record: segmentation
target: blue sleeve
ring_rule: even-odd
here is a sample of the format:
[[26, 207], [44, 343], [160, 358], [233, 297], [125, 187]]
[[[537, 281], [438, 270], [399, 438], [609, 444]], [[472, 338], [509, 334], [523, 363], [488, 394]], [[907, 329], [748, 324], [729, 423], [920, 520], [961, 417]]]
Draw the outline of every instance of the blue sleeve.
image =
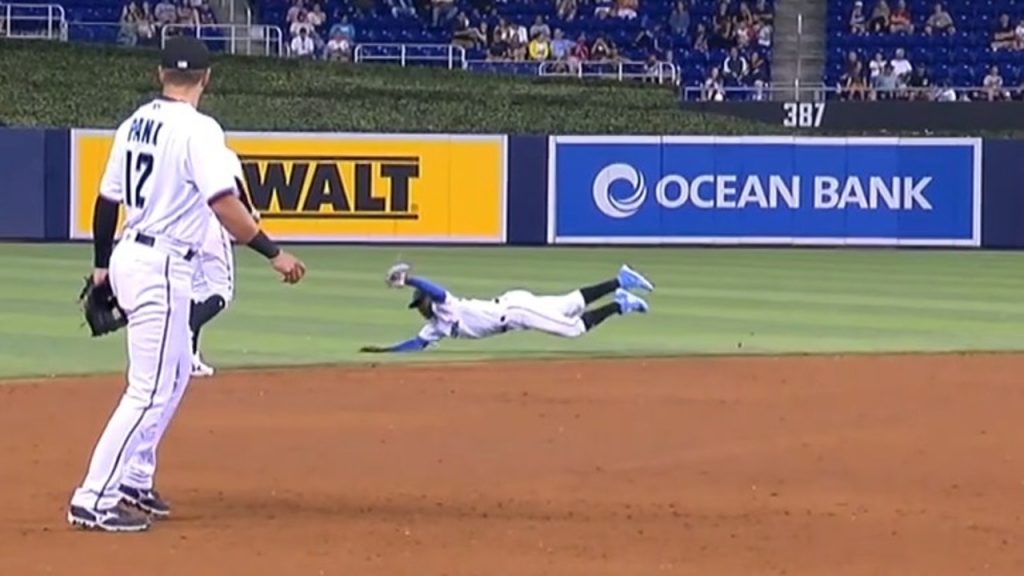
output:
[[447, 296], [447, 290], [443, 287], [432, 282], [424, 278], [411, 276], [406, 278], [406, 284], [418, 289], [425, 293], [434, 301], [440, 303], [444, 303]]
[[429, 344], [429, 342], [417, 336], [413, 338], [393, 346], [388, 349], [392, 352], [414, 352], [424, 350]]

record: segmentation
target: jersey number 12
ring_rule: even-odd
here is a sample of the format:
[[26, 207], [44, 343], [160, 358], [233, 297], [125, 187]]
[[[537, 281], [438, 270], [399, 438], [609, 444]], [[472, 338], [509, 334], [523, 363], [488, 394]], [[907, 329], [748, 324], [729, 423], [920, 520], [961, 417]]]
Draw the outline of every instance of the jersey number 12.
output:
[[[152, 155], [147, 153], [139, 153], [134, 159], [133, 165], [133, 153], [128, 150], [126, 159], [125, 182], [125, 202], [128, 207], [143, 208], [145, 201], [143, 194], [143, 189], [152, 173], [154, 159]], [[133, 176], [138, 176], [133, 189]]]

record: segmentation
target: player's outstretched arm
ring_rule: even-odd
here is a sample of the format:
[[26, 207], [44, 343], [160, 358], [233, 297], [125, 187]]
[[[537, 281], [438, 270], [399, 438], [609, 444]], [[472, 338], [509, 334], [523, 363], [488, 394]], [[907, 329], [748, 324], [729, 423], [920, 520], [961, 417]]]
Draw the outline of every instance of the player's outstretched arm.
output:
[[445, 303], [448, 292], [443, 286], [436, 284], [425, 278], [420, 277], [408, 276], [405, 280], [405, 284], [417, 289], [428, 295], [434, 302], [441, 303]]
[[359, 350], [364, 353], [381, 353], [404, 352], [415, 352], [424, 350], [430, 345], [429, 341], [417, 336], [413, 338], [394, 345], [385, 347], [377, 346], [365, 346]]
[[301, 280], [306, 271], [305, 265], [295, 257], [279, 248], [259, 227], [249, 212], [234, 193], [226, 193], [218, 196], [211, 201], [209, 205], [225, 229], [241, 243], [244, 243], [270, 260], [273, 268], [283, 275], [285, 283], [296, 283]]

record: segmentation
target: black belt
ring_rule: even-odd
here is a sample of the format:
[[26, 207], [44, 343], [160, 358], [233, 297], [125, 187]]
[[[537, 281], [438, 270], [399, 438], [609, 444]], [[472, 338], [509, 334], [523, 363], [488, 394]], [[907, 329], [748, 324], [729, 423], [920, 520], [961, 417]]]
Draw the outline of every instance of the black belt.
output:
[[[150, 247], [154, 247], [156, 242], [155, 237], [140, 233], [136, 233], [134, 236], [134, 242]], [[182, 258], [186, 261], [191, 261], [197, 254], [196, 250], [189, 248]]]

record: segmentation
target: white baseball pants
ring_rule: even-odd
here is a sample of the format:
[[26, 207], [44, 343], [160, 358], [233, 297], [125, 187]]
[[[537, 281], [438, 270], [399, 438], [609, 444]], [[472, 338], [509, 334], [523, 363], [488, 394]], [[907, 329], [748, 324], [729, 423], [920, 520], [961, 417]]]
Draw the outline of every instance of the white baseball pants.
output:
[[191, 352], [189, 322], [191, 286], [194, 264], [184, 259], [186, 249], [161, 242], [152, 247], [136, 243], [129, 232], [113, 251], [110, 266], [111, 286], [128, 318], [127, 335], [128, 368], [126, 388], [95, 447], [85, 479], [73, 495], [71, 505], [93, 509], [105, 509], [115, 506], [120, 500], [118, 488], [123, 481], [128, 462], [134, 459], [144, 435], [158, 428], [176, 390], [184, 390], [190, 376]]
[[581, 317], [587, 306], [579, 290], [562, 295], [552, 296], [539, 296], [525, 290], [513, 290], [499, 296], [499, 302], [505, 306], [507, 327], [512, 330], [534, 330], [561, 337], [576, 338], [586, 333], [586, 327]]

